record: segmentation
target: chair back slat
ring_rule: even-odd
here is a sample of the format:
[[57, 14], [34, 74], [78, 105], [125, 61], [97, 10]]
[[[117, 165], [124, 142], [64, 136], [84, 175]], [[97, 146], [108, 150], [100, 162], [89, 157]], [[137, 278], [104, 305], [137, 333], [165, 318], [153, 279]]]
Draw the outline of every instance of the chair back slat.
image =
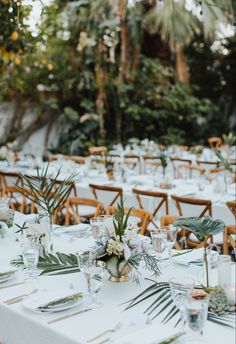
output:
[[98, 195], [98, 191], [102, 191], [104, 193], [109, 194], [111, 198], [110, 199], [108, 202], [108, 207], [112, 206], [117, 202], [115, 201], [121, 200], [122, 195], [123, 197], [123, 192], [122, 188], [118, 187], [107, 186], [94, 184], [89, 184], [89, 186], [96, 200], [103, 201], [101, 200], [100, 200]]

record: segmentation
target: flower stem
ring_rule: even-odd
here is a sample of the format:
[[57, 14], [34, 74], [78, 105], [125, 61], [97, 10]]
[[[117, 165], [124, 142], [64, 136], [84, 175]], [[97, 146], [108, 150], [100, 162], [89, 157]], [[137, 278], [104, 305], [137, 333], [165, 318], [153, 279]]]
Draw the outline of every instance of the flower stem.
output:
[[206, 278], [207, 288], [209, 288], [209, 277], [208, 264], [207, 249], [207, 243], [205, 240], [204, 245], [204, 258], [205, 266], [206, 274]]

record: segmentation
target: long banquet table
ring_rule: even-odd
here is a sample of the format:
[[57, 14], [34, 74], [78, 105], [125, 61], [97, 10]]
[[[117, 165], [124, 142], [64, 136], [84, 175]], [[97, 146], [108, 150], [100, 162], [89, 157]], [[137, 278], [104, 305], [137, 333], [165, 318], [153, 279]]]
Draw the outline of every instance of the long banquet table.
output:
[[[112, 327], [120, 321], [123, 325], [121, 330], [111, 335], [110, 343], [129, 344], [150, 344], [179, 331], [174, 328], [174, 320], [165, 325], [161, 324], [162, 317], [157, 317], [151, 324], [147, 324], [147, 317], [143, 314], [146, 304], [142, 304], [125, 312], [123, 303], [132, 298], [150, 284], [143, 277], [151, 277], [149, 273], [141, 269], [141, 284], [139, 287], [131, 281], [124, 283], [113, 283], [108, 281], [106, 275], [102, 289], [98, 295], [99, 299], [102, 303], [102, 307], [50, 325], [46, 322], [60, 316], [59, 314], [39, 314], [25, 310], [19, 302], [8, 307], [3, 301], [21, 294], [29, 292], [36, 288], [40, 290], [54, 290], [64, 287], [72, 287], [79, 290], [84, 290], [85, 286], [83, 276], [79, 273], [57, 276], [40, 276], [35, 281], [12, 287], [0, 289], [0, 342], [6, 344], [85, 344], [88, 339]], [[207, 321], [203, 338], [207, 344], [233, 343], [235, 338], [235, 331], [231, 328], [217, 325]], [[91, 246], [93, 242], [93, 238], [82, 239], [63, 234], [59, 236], [54, 236], [55, 251], [59, 251], [67, 253], [73, 253], [83, 248]], [[7, 264], [20, 253], [20, 243], [16, 241], [15, 235], [9, 235], [5, 238], [0, 240], [0, 257], [1, 265]], [[195, 274], [185, 266], [174, 264], [173, 268], [166, 270], [157, 280], [164, 281], [173, 276], [180, 275]], [[22, 281], [23, 272], [19, 272], [16, 282]], [[72, 312], [66, 310], [63, 315]], [[99, 344], [99, 340], [92, 343]]]

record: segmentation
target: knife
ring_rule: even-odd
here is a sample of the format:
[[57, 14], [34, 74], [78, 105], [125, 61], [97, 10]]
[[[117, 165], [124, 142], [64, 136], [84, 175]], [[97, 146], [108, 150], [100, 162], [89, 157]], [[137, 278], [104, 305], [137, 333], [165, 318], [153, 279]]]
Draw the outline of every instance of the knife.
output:
[[92, 308], [86, 308], [88, 309], [84, 309], [70, 314], [57, 318], [53, 320], [48, 321], [48, 324], [52, 324], [66, 319], [72, 317], [76, 315], [81, 314], [88, 311], [92, 310]]

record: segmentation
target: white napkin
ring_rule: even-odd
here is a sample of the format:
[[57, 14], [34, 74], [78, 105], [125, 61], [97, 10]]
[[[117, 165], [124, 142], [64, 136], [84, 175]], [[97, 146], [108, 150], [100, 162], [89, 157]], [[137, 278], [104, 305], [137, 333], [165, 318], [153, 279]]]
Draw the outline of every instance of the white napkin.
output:
[[13, 224], [12, 228], [14, 232], [19, 230], [19, 228], [18, 226], [22, 227], [24, 223], [35, 223], [35, 222], [37, 215], [38, 214], [32, 214], [26, 215], [19, 212], [15, 211], [13, 220]]
[[177, 256], [173, 257], [173, 261], [178, 264], [185, 265], [187, 266], [190, 262], [195, 261], [202, 259], [203, 259], [203, 248], [198, 248], [200, 249], [195, 249], [191, 251], [188, 252], [190, 253], [183, 253], [187, 250], [183, 250], [179, 252], [184, 254]]
[[73, 225], [71, 226], [58, 228], [53, 231], [58, 234], [61, 233], [74, 233], [87, 231], [90, 227], [90, 225], [89, 224], [85, 224], [81, 223], [82, 224]]

